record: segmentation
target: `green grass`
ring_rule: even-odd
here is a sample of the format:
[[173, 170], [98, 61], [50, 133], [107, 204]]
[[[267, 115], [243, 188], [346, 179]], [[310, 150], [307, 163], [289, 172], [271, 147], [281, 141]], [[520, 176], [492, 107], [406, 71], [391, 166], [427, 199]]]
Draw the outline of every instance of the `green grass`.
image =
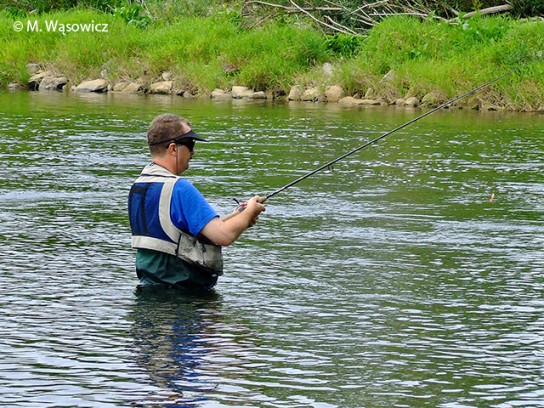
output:
[[[544, 25], [540, 22], [522, 21], [504, 17], [482, 17], [461, 21], [454, 25], [405, 17], [389, 18], [371, 30], [365, 38], [356, 41], [348, 37], [328, 37], [307, 23], [283, 17], [251, 29], [241, 17], [231, 10], [221, 10], [212, 16], [189, 15], [156, 21], [145, 26], [133, 24], [120, 14], [114, 15], [98, 11], [74, 9], [69, 11], [23, 17], [22, 22], [37, 20], [42, 28], [46, 21], [57, 20], [62, 23], [108, 23], [108, 33], [67, 33], [15, 31], [12, 27], [16, 17], [0, 11], [0, 85], [5, 86], [11, 82], [27, 83], [26, 63], [39, 62], [43, 67], [67, 76], [72, 84], [97, 77], [106, 70], [108, 80], [139, 79], [148, 84], [160, 79], [161, 73], [167, 71], [173, 74], [178, 86], [205, 94], [216, 88], [227, 89], [234, 85], [245, 85], [257, 90], [288, 89], [294, 85], [315, 86], [342, 85], [349, 94], [364, 94], [370, 88], [390, 101], [408, 95], [422, 96], [436, 90], [449, 99], [514, 68], [529, 63], [544, 46]], [[495, 84], [480, 95], [490, 103], [498, 104], [510, 109], [531, 110], [541, 107], [544, 100], [544, 63], [539, 62], [528, 66], [519, 73]], [[326, 76], [320, 68], [324, 62], [331, 62], [335, 69], [333, 76]], [[390, 70], [396, 74], [387, 84], [379, 82]], [[175, 2], [164, 3], [174, 7]]]
[[308, 28], [301, 28], [281, 22], [274, 22], [254, 30], [245, 30], [229, 14], [210, 17], [182, 17], [171, 23], [159, 23], [143, 28], [128, 24], [124, 19], [108, 14], [82, 10], [65, 12], [28, 17], [31, 21], [38, 20], [40, 27], [45, 27], [45, 21], [58, 20], [62, 23], [87, 23], [92, 21], [109, 24], [109, 33], [70, 33], [66, 35], [50, 32], [15, 32], [12, 27], [14, 19], [5, 13], [0, 13], [1, 37], [7, 45], [0, 50], [0, 81], [3, 86], [12, 81], [24, 83], [27, 78], [25, 66], [29, 62], [38, 62], [53, 70], [68, 76], [74, 84], [86, 78], [96, 77], [106, 68], [109, 79], [140, 78], [148, 82], [158, 79], [163, 71], [172, 72], [181, 83], [190, 84], [195, 89], [207, 92], [216, 88], [225, 88], [235, 85], [245, 85], [261, 90], [276, 86], [287, 87], [294, 79], [296, 75], [327, 59], [327, 51], [320, 33]]
[[[544, 84], [544, 62], [529, 63], [535, 60], [538, 52], [544, 49], [544, 25], [540, 22], [525, 22], [502, 17], [478, 18], [456, 25], [419, 20], [405, 17], [395, 17], [387, 20], [373, 29], [363, 43], [356, 58], [338, 63], [337, 74], [331, 81], [342, 85], [352, 93], [364, 93], [370, 87], [374, 87], [390, 100], [408, 95], [421, 97], [432, 91], [438, 91], [450, 99], [515, 68], [529, 64], [521, 72], [495, 84], [482, 94], [492, 102], [510, 109], [533, 110], [542, 105]], [[394, 80], [388, 85], [377, 85], [389, 70], [395, 73]]]

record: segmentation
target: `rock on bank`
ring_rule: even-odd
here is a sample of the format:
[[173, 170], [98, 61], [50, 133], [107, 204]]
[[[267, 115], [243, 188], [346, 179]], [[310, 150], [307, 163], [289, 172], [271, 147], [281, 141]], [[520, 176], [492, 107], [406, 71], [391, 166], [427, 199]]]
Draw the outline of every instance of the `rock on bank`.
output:
[[[418, 95], [408, 91], [405, 96], [400, 97], [392, 90], [391, 82], [396, 77], [393, 72], [387, 73], [378, 83], [368, 88], [364, 95], [360, 93], [350, 94], [339, 85], [304, 87], [300, 85], [293, 86], [287, 94], [282, 91], [269, 92], [257, 91], [245, 86], [234, 86], [230, 89], [216, 89], [209, 93], [202, 93], [182, 83], [187, 82], [175, 77], [169, 72], [162, 73], [161, 77], [154, 81], [145, 80], [141, 78], [135, 80], [131, 79], [111, 81], [104, 77], [85, 80], [78, 84], [72, 84], [67, 76], [51, 70], [42, 69], [39, 64], [31, 63], [26, 66], [30, 76], [27, 85], [11, 84], [7, 87], [12, 90], [25, 89], [33, 91], [69, 91], [81, 93], [107, 93], [176, 95], [187, 98], [206, 97], [218, 100], [240, 99], [245, 100], [260, 100], [264, 99], [312, 102], [320, 102], [337, 103], [343, 106], [352, 107], [386, 105], [391, 105], [411, 108], [420, 106], [435, 107], [447, 101], [446, 96], [438, 91], [432, 91], [424, 95]], [[465, 100], [463, 107], [482, 110], [501, 110], [505, 109], [495, 104], [490, 104], [476, 97]]]

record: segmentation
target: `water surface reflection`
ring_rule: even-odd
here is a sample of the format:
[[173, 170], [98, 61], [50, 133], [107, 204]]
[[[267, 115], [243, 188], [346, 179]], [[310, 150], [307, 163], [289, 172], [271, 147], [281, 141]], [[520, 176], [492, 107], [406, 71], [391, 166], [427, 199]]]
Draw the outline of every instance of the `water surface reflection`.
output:
[[[177, 404], [181, 402], [188, 405], [206, 399], [205, 395], [215, 389], [216, 385], [207, 380], [206, 371], [211, 369], [207, 361], [213, 360], [212, 355], [216, 355], [221, 345], [214, 341], [217, 335], [214, 331], [221, 323], [221, 302], [219, 294], [212, 292], [193, 294], [173, 289], [163, 290], [137, 288], [135, 295], [135, 304], [127, 318], [133, 322], [131, 333], [133, 338], [137, 364], [147, 372], [153, 385], [168, 393], [168, 404]], [[151, 402], [157, 396], [150, 395]]]

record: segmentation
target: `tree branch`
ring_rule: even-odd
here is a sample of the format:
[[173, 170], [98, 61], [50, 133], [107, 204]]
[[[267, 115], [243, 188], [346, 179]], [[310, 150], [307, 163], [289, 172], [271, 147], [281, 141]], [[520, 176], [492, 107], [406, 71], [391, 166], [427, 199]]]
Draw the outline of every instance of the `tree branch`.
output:
[[348, 33], [353, 35], [357, 35], [357, 33], [349, 28], [342, 25], [334, 21], [331, 17], [327, 16], [324, 17], [332, 24], [339, 27], [343, 30], [344, 33]]
[[301, 12], [310, 11], [343, 11], [343, 7], [317, 7], [303, 8], [293, 3], [296, 7], [290, 7], [258, 0], [252, 0], [254, 1], [249, 1], [245, 3], [247, 5], [252, 4], [256, 4], [263, 5], [276, 8], [280, 8], [290, 12], [303, 11]]
[[334, 26], [328, 24], [316, 18], [310, 13], [296, 4], [293, 0], [290, 0], [291, 4], [305, 14], [318, 23], [323, 25], [335, 31], [336, 31], [348, 34], [349, 33]]
[[[340, 0], [325, 0], [321, 1], [322, 6], [310, 7], [303, 7], [297, 4], [294, 0], [290, 0], [291, 6], [273, 3], [263, 0], [250, 0], [243, 5], [248, 6], [254, 4], [283, 10], [288, 13], [303, 13], [321, 26], [333, 31], [354, 35], [358, 35], [368, 28], [376, 25], [384, 19], [391, 16], [402, 15], [413, 16], [424, 19], [431, 18], [444, 21], [450, 24], [459, 23], [459, 19], [467, 19], [479, 15], [485, 15], [510, 11], [513, 7], [509, 4], [485, 8], [478, 11], [462, 14], [449, 6], [442, 6], [443, 15], [435, 14], [437, 10], [431, 9], [433, 2], [418, 0], [370, 0], [360, 1], [358, 5], [353, 4], [353, 9], [346, 5], [338, 2]], [[349, 27], [340, 23], [344, 19], [352, 22], [353, 26]]]
[[466, 19], [470, 18], [474, 16], [481, 15], [493, 14], [508, 11], [512, 9], [512, 5], [506, 4], [504, 5], [491, 7], [468, 13], [463, 15], [462, 18]]

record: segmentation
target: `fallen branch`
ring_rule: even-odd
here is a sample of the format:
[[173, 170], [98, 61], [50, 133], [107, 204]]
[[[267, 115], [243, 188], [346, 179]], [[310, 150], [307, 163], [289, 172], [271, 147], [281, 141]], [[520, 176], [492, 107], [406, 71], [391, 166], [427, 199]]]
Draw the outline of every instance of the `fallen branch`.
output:
[[303, 13], [307, 15], [312, 19], [318, 23], [327, 27], [335, 31], [337, 31], [345, 34], [349, 34], [350, 33], [346, 31], [338, 28], [334, 26], [328, 24], [316, 18], [310, 13], [296, 4], [293, 0], [290, 0], [291, 4], [298, 9]]
[[476, 16], [481, 15], [485, 15], [498, 13], [508, 11], [512, 9], [512, 5], [506, 4], [504, 5], [491, 7], [472, 12], [467, 13], [463, 15], [462, 16], [463, 19], [467, 19]]
[[352, 14], [355, 14], [367, 8], [375, 8], [380, 5], [383, 5], [389, 2], [389, 0], [384, 0], [374, 3], [370, 3], [364, 4], [352, 12]]
[[280, 8], [288, 12], [308, 11], [328, 11], [326, 12], [334, 11], [338, 12], [343, 11], [343, 7], [315, 7], [303, 8], [295, 4], [295, 7], [291, 7], [285, 6], [279, 4], [271, 3], [266, 2], [257, 0], [253, 0], [245, 3], [246, 5], [255, 4], [263, 5], [276, 8]]
[[344, 33], [348, 33], [353, 35], [357, 35], [357, 33], [349, 28], [342, 25], [336, 22], [329, 16], [325, 16], [326, 19], [332, 24], [339, 27], [343, 30]]
[[[513, 7], [509, 4], [491, 7], [463, 14], [450, 7], [443, 6], [444, 15], [437, 14], [435, 9], [428, 8], [427, 2], [420, 0], [376, 0], [372, 2], [364, 1], [362, 5], [356, 6], [352, 9], [343, 4], [338, 4], [333, 0], [322, 0], [323, 6], [305, 7], [299, 5], [294, 0], [290, 0], [291, 6], [273, 3], [263, 0], [252, 0], [245, 3], [245, 6], [254, 4], [283, 10], [288, 13], [302, 13], [327, 30], [354, 35], [359, 35], [388, 17], [404, 15], [417, 17], [423, 19], [436, 19], [452, 24], [458, 24], [461, 19], [467, 19], [475, 16], [492, 14], [511, 11]], [[339, 22], [352, 21], [349, 27]]]

